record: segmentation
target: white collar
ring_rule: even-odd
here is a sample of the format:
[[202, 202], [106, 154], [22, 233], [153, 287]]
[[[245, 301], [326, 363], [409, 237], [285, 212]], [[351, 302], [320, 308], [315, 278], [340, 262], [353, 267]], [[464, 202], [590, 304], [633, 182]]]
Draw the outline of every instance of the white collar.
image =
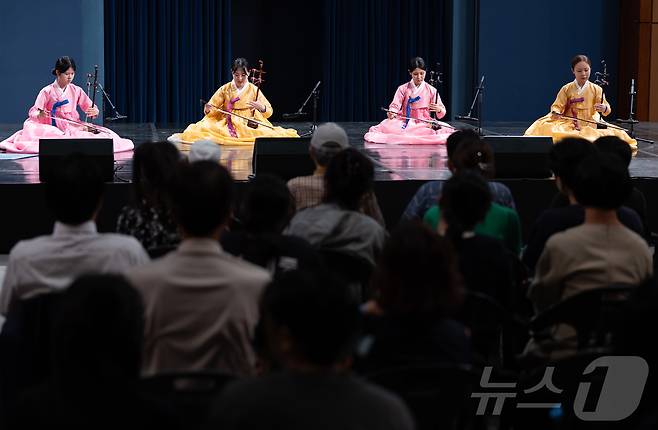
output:
[[238, 88], [234, 80], [231, 81], [232, 87], [237, 93], [239, 95], [246, 89], [249, 83], [250, 82], [245, 82], [245, 83], [242, 88]]
[[57, 79], [56, 78], [53, 84], [53, 85], [58, 91], [60, 95], [60, 97], [65, 95], [66, 92], [69, 86], [69, 84], [68, 84], [63, 88], [60, 87], [57, 81]]
[[577, 80], [574, 80], [575, 86], [576, 86], [578, 95], [579, 95], [588, 87], [589, 83], [589, 81], [588, 81], [585, 82], [582, 87], [578, 84]]
[[409, 87], [411, 90], [411, 96], [415, 96], [422, 91], [426, 83], [425, 81], [422, 81], [420, 85], [418, 86], [415, 85], [412, 78], [409, 83]]
[[178, 247], [178, 251], [185, 253], [212, 253], [217, 254], [223, 252], [219, 241], [206, 237], [188, 237], [183, 240]]
[[58, 221], [55, 222], [53, 233], [54, 236], [68, 235], [79, 234], [97, 234], [97, 229], [96, 224], [93, 220], [89, 220], [78, 225], [74, 225], [66, 224], [62, 222]]

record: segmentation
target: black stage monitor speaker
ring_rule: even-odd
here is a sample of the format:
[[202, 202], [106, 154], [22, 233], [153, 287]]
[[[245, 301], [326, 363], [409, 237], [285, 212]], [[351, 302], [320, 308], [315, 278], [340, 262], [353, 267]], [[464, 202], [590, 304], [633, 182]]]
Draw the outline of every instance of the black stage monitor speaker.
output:
[[264, 173], [271, 174], [278, 176], [286, 181], [295, 177], [309, 175], [313, 174], [315, 167], [314, 163], [310, 157], [309, 150], [310, 138], [298, 138], [260, 137], [255, 140], [252, 163], [253, 167], [253, 171], [255, 175]]
[[114, 165], [113, 139], [91, 138], [85, 138], [67, 139], [59, 138], [57, 139], [40, 139], [39, 144], [39, 177], [41, 182], [47, 182], [53, 169], [56, 169], [61, 160], [68, 155], [77, 153], [82, 154], [88, 157], [90, 161], [98, 166], [104, 181], [109, 182], [113, 181]]
[[543, 136], [502, 136], [494, 135], [484, 137], [484, 141], [488, 143], [492, 148], [494, 154], [495, 166], [495, 178], [548, 178], [553, 175], [549, 167], [549, 153], [553, 145], [551, 137]]

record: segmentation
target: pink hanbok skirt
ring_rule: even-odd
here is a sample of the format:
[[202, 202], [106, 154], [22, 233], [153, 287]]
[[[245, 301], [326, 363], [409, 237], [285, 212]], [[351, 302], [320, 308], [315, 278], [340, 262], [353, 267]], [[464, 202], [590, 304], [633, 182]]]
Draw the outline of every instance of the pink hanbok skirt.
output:
[[399, 144], [445, 144], [447, 137], [455, 131], [447, 124], [439, 121], [440, 125], [447, 126], [436, 131], [429, 127], [427, 123], [419, 121], [410, 120], [406, 128], [402, 128], [405, 121], [398, 119], [385, 119], [379, 124], [371, 127], [364, 137], [365, 141], [376, 143]]
[[114, 152], [120, 152], [129, 151], [134, 148], [133, 142], [128, 139], [122, 138], [112, 131], [103, 127], [103, 131], [97, 134], [86, 131], [77, 127], [67, 127], [65, 132], [56, 127], [48, 124], [40, 123], [29, 119], [25, 121], [23, 129], [18, 131], [8, 138], [0, 143], [0, 148], [8, 152], [16, 153], [35, 154], [39, 154], [39, 139], [45, 138], [49, 139], [56, 138], [94, 138], [105, 139], [110, 138], [113, 140]]

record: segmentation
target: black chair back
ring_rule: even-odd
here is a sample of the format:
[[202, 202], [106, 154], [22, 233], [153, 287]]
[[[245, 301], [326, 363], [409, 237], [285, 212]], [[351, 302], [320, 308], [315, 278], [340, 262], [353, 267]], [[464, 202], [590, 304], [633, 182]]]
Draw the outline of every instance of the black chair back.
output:
[[141, 392], [150, 398], [174, 408], [179, 417], [180, 422], [188, 429], [199, 429], [205, 423], [213, 401], [227, 384], [235, 379], [235, 375], [221, 372], [207, 371], [201, 371], [191, 372], [168, 372], [142, 378], [140, 384]]
[[567, 298], [545, 310], [530, 321], [529, 329], [534, 338], [538, 339], [549, 329], [560, 324], [566, 324], [574, 328], [577, 332], [578, 348], [606, 347], [610, 345], [613, 332], [618, 327], [622, 317], [623, 310], [636, 286], [616, 284], [609, 286], [587, 290]]
[[497, 366], [503, 365], [504, 359], [504, 333], [514, 322], [513, 315], [495, 299], [486, 294], [475, 291], [466, 291], [462, 308], [458, 315], [459, 320], [470, 329], [474, 350], [479, 358], [486, 364]]
[[467, 365], [443, 364], [417, 365], [385, 369], [366, 375], [368, 380], [397, 394], [404, 400], [415, 418], [417, 429], [459, 429], [468, 427], [467, 423], [475, 416], [469, 394], [476, 390], [481, 373]]

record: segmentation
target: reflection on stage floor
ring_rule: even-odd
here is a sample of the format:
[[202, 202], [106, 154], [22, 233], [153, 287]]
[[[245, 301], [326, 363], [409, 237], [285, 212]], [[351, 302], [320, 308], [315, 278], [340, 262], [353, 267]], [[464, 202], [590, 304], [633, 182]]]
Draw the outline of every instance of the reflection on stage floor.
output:
[[[449, 176], [446, 164], [446, 151], [444, 145], [406, 145], [374, 144], [363, 141], [363, 135], [373, 123], [354, 122], [341, 124], [346, 130], [350, 139], [350, 144], [368, 155], [375, 165], [376, 181], [418, 180], [444, 179]], [[183, 129], [185, 125], [175, 124], [156, 125], [151, 123], [132, 124], [115, 122], [106, 124], [121, 136], [131, 139], [138, 145], [147, 141], [162, 141], [172, 134]], [[38, 156], [28, 158], [9, 160], [0, 158], [0, 183], [38, 183]], [[236, 180], [241, 181], [247, 180], [252, 171], [253, 146], [222, 146], [221, 162], [230, 170]], [[630, 167], [631, 176], [658, 178], [658, 150], [655, 145], [640, 142], [637, 156], [633, 160]], [[116, 182], [130, 182], [132, 175], [132, 151], [115, 154]], [[484, 127], [486, 134], [509, 135], [521, 135], [528, 123], [499, 123], [486, 123]], [[658, 123], [642, 123], [635, 127], [638, 135], [655, 141], [658, 137]], [[21, 124], [0, 124], [0, 141], [21, 128]], [[282, 123], [277, 125], [294, 128], [302, 132], [310, 128], [311, 123]], [[452, 122], [456, 128], [468, 128], [472, 125], [456, 122]], [[179, 148], [184, 152], [189, 150], [188, 144]]]

